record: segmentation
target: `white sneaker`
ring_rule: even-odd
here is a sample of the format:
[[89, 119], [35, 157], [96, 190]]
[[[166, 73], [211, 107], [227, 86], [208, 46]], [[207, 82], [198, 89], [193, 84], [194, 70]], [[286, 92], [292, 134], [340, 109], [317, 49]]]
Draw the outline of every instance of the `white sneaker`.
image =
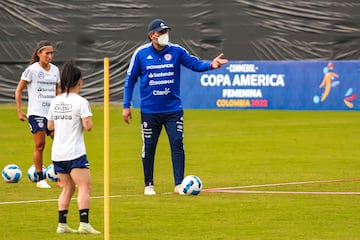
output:
[[51, 188], [51, 186], [47, 183], [45, 179], [43, 180], [42, 180], [36, 183], [36, 187], [41, 188]]
[[155, 195], [156, 193], [154, 190], [154, 186], [152, 185], [148, 185], [150, 186], [146, 186], [144, 190], [144, 195]]
[[58, 223], [58, 227], [57, 228], [56, 233], [60, 234], [65, 233], [76, 233], [79, 231], [70, 228], [66, 223]]
[[78, 229], [78, 233], [83, 234], [101, 234], [101, 232], [94, 229], [89, 223], [81, 222], [80, 221], [80, 225]]
[[185, 194], [182, 190], [181, 184], [179, 184], [175, 186], [174, 190], [174, 194], [184, 195]]

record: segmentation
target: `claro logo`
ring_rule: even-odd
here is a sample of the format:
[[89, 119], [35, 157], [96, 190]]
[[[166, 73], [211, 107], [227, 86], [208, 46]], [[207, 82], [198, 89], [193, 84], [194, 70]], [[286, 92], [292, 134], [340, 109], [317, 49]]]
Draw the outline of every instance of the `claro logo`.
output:
[[161, 96], [170, 94], [171, 92], [170, 88], [166, 88], [163, 90], [154, 90], [153, 93], [154, 96]]

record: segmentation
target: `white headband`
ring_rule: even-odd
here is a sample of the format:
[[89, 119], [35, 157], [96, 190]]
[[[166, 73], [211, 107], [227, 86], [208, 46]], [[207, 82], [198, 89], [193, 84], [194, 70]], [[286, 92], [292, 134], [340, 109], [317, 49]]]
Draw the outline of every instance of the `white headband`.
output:
[[42, 47], [37, 50], [40, 51], [47, 47], [51, 47], [51, 45], [46, 45]]

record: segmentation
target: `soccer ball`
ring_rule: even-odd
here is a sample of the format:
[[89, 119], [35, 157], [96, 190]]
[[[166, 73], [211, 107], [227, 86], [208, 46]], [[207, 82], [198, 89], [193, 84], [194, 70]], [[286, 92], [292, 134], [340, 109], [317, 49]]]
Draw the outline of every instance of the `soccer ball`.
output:
[[182, 181], [181, 186], [181, 193], [179, 194], [190, 195], [197, 195], [201, 192], [202, 188], [202, 182], [199, 177], [192, 175], [188, 175], [190, 176], [186, 176]]
[[[29, 169], [28, 170], [27, 175], [30, 181], [33, 182], [37, 182], [39, 181], [39, 177], [37, 173], [34, 165], [31, 165]], [[46, 178], [46, 170], [45, 166], [42, 166], [42, 170], [44, 179]]]
[[56, 182], [58, 180], [58, 176], [55, 172], [54, 167], [54, 165], [53, 164], [49, 165], [46, 169], [46, 178], [50, 180], [51, 181]]
[[2, 176], [5, 181], [5, 182], [10, 183], [16, 183], [20, 180], [22, 176], [22, 172], [19, 166], [18, 166], [14, 164], [10, 164], [6, 166], [5, 166], [2, 171]]

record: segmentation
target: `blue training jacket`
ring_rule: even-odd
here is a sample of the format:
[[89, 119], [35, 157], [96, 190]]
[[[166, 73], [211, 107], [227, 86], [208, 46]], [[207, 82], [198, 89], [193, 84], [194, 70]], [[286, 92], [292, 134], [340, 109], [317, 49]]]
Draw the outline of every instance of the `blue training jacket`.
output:
[[190, 55], [186, 49], [178, 45], [169, 43], [165, 48], [158, 52], [153, 46], [152, 43], [148, 43], [141, 46], [134, 52], [128, 69], [124, 87], [124, 95], [123, 104], [124, 108], [129, 108], [131, 105], [132, 96], [134, 87], [138, 79], [140, 79], [140, 92], [141, 112], [146, 113], [161, 113], [178, 111], [183, 109], [180, 96], [180, 69], [182, 65], [194, 71], [201, 72], [206, 71], [211, 69], [211, 62], [199, 60], [197, 57]]

